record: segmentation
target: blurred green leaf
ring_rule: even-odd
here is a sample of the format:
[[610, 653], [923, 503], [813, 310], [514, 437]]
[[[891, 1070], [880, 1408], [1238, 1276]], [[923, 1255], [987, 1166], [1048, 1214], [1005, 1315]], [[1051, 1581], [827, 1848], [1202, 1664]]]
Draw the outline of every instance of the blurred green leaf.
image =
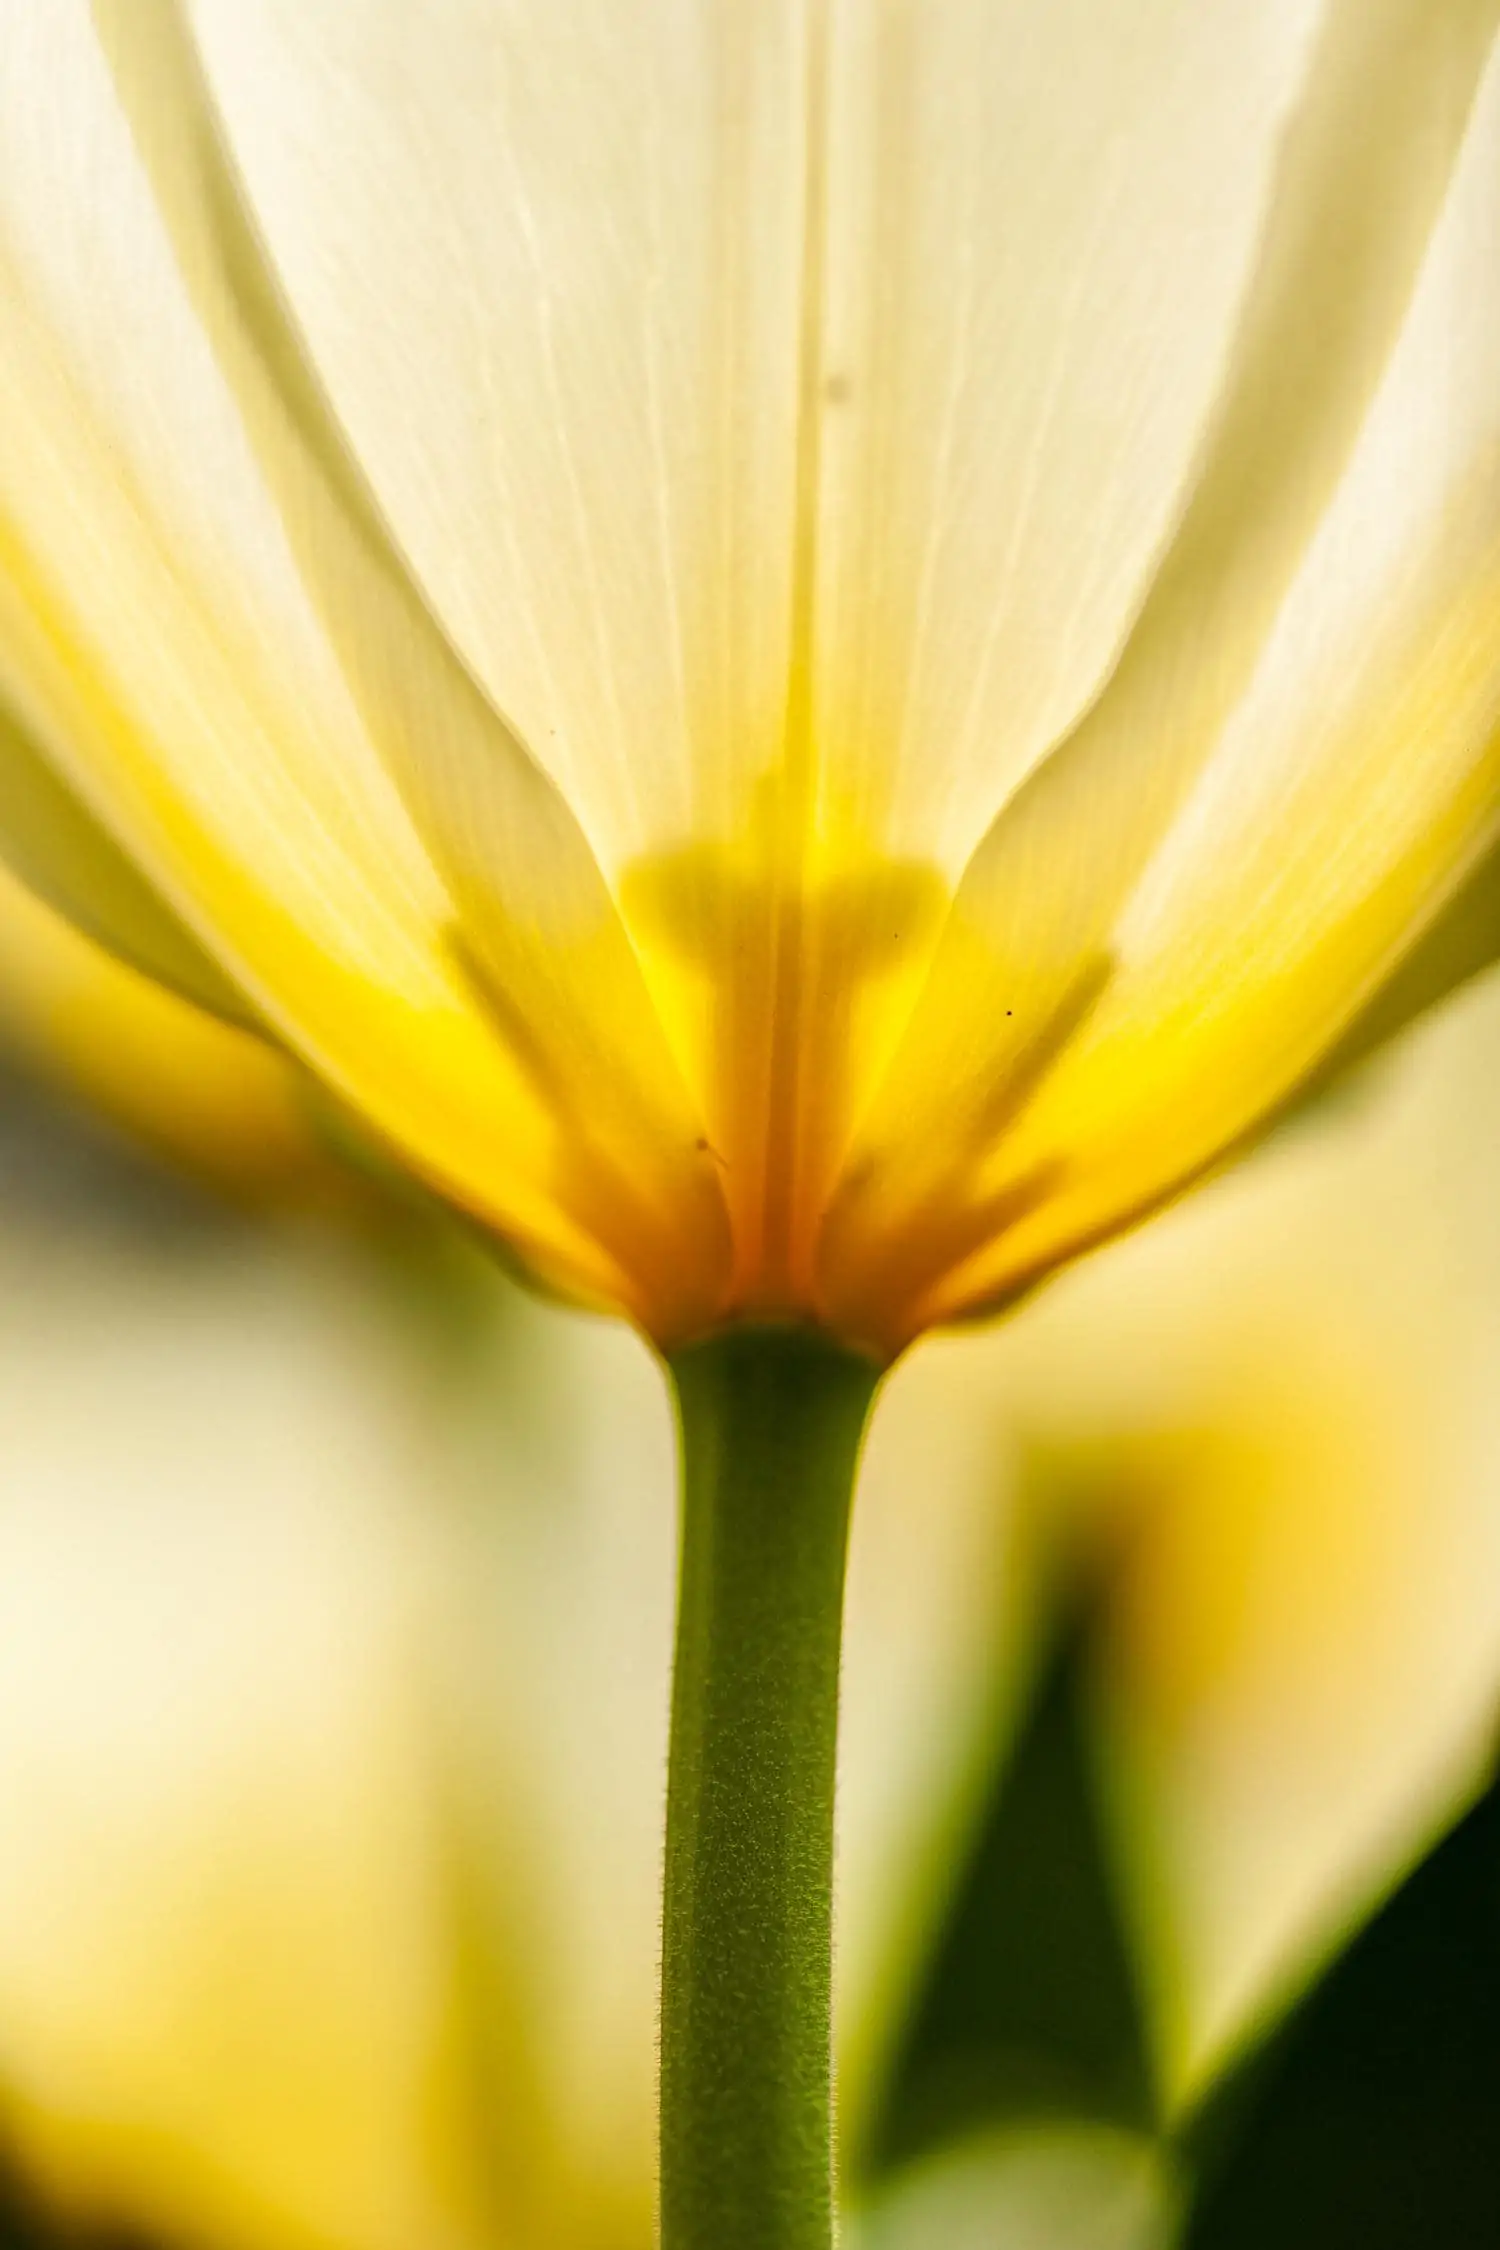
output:
[[1176, 2238], [1180, 2203], [1171, 2167], [1150, 2142], [1116, 2130], [1084, 2125], [1046, 2125], [986, 2135], [926, 2158], [904, 2171], [872, 2209], [856, 2216], [845, 2237], [858, 2250], [1041, 2250], [1168, 2250]]
[[1225, 2089], [1197, 2137], [1212, 2151], [1182, 2250], [1486, 2250], [1500, 2242], [1500, 1788], [1497, 1783], [1365, 1928], [1240, 2085]]
[[1080, 1604], [1059, 1630], [977, 1825], [969, 1862], [954, 1894], [908, 2020], [870, 2145], [872, 2170], [888, 2169], [975, 2131], [1044, 2118], [1084, 2119], [1140, 2130], [1155, 2124], [1155, 2106], [1145, 2033], [1090, 1769], [1083, 1671], [1085, 1621]]

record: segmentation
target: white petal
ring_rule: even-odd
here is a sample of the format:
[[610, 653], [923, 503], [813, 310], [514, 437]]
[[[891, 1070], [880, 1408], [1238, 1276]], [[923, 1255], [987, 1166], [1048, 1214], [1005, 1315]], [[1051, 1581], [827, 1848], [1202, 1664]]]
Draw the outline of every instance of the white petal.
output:
[[1211, 8], [1165, 0], [1102, 8], [1090, 0], [932, 0], [930, 6], [838, 8], [832, 93], [815, 735], [837, 792], [874, 794], [864, 823], [888, 819], [893, 845], [959, 870], [992, 815], [1098, 689], [1182, 507], [1234, 338], [1283, 131], [1320, 9], [1304, 0], [1239, 0]]
[[1096, 1226], [1105, 1212], [1143, 1204], [1210, 1159], [1305, 1073], [1492, 841], [1500, 822], [1500, 295], [1500, 56], [1493, 60], [1412, 313], [1345, 480], [1293, 587], [1250, 690], [1115, 930], [1113, 978], [1084, 1030], [1022, 1120], [1006, 1160], [1024, 1168], [1065, 1150], [1066, 1179], [1046, 1210], [1019, 1225], [1003, 1256], [1023, 1266], [1042, 1237]]
[[605, 0], [444, 0], [436, 7], [389, 8], [374, 1], [199, 0], [194, 25], [257, 215], [333, 401], [425, 586], [533, 752], [565, 786], [607, 868], [688, 828], [705, 797], [727, 818], [727, 779], [763, 767], [778, 751], [785, 698], [802, 215], [804, 61], [797, 8], [653, 0], [624, 11]]
[[[425, 1170], [543, 1259], [630, 1303], [615, 1266], [675, 1224], [661, 1173], [698, 1175], [684, 1103], [655, 1144], [625, 1073], [596, 1069], [582, 1206], [560, 1208], [558, 1090], [591, 1054], [589, 1021], [616, 1057], [650, 1015], [596, 870], [546, 784], [484, 707], [407, 585], [342, 454], [320, 448], [320, 408], [235, 212], [169, 5], [100, 10], [101, 48], [82, 9], [9, 10], [0, 91], [0, 283], [7, 307], [0, 473], [8, 593], [74, 692], [69, 776], [269, 1018]], [[538, 1011], [568, 1029], [573, 1047], [539, 1056], [521, 1023], [507, 1053], [451, 941], [456, 912], [365, 729], [374, 702], [394, 729], [481, 730], [476, 788], [491, 840], [499, 806], [509, 818], [499, 872], [521, 870], [505, 1003], [525, 1018], [527, 967], [573, 1004]], [[595, 1145], [621, 1135], [639, 1168], [612, 1204], [587, 1169], [619, 1170]], [[490, 888], [468, 947], [493, 979], [502, 912]], [[647, 1108], [673, 1112], [673, 1073], [664, 1068]]]
[[1102, 934], [1208, 754], [1251, 675], [1291, 578], [1347, 463], [1404, 312], [1455, 160], [1497, 21], [1495, 0], [1466, 0], [1437, 10], [1421, 0], [1339, 0], [1331, 11], [1301, 112], [1286, 147], [1279, 190], [1212, 451], [1184, 522], [1106, 694], [1058, 755], [1013, 824], [1001, 823], [969, 874], [966, 911], [1037, 922], [1035, 898], [1008, 909], [1021, 857], [1029, 856], [1033, 892], [1050, 890], [1056, 925]]
[[827, 11], [722, 0], [654, 0], [625, 14], [593, 1], [415, 9], [198, 0], [194, 21], [257, 211], [325, 380], [424, 583], [521, 734], [565, 785], [608, 869], [697, 826], [742, 823], [751, 781], [778, 764], [812, 672], [814, 752], [840, 810], [891, 820], [903, 849], [964, 854], [982, 820], [1099, 682], [1177, 510], [1229, 344], [1283, 113], [1302, 63], [1315, 0], [1202, 11], [1168, 0], [1104, 18], [1080, 5]]
[[[1484, 475], [1494, 383], [1486, 235], [1495, 203], [1473, 124], [1459, 181], [1452, 172], [1496, 12], [1491, 0], [1451, 11], [1386, 0], [1331, 20], [1284, 172], [1246, 325], [1243, 363], [1196, 500], [1113, 682], [1090, 717], [996, 825], [969, 871], [906, 1047], [866, 1128], [872, 1146], [930, 1139], [931, 1121], [998, 1154], [956, 1232], [982, 1238], [974, 1207], [991, 1198], [996, 1232], [1025, 1205], [995, 1266], [1016, 1278], [1066, 1202], [1089, 1203], [1089, 1229], [1123, 1221], [1131, 1201], [1092, 1145], [1086, 1108], [1130, 1100], [1162, 1180], [1203, 1160], [1280, 1094], [1359, 1003], [1391, 951], [1410, 939], [1481, 841], [1484, 686], [1443, 655], [1444, 635], [1464, 636], [1483, 671]], [[1261, 791], [1263, 863], [1239, 825], [1248, 801], [1221, 817], [1213, 850], [1196, 857], [1203, 927], [1184, 937], [1151, 1002], [1117, 956], [1144, 950], [1144, 897], [1132, 927], [1121, 918], [1145, 861], [1197, 773], [1226, 754], [1234, 771], [1284, 777]], [[1163, 1032], [1171, 1009], [1181, 1031], [1201, 1012], [1208, 978], [1243, 1001], [1250, 930], [1235, 914], [1256, 893], [1268, 940], [1362, 935], [1342, 963], [1330, 951], [1295, 1007], [1255, 1039], [1242, 1012], [1236, 1066]], [[1231, 748], [1249, 706], [1230, 719], [1273, 629], [1340, 652], [1273, 720], [1278, 748]], [[1310, 804], [1322, 788], [1373, 798], [1383, 774], [1402, 797], [1401, 817], [1361, 865], [1329, 849], [1340, 815], [1315, 834], [1293, 808], [1286, 776], [1298, 770]], [[1358, 481], [1350, 456], [1370, 454], [1369, 402], [1381, 384], [1381, 416], [1410, 459]], [[1073, 1065], [1107, 1035], [1120, 1076], [1084, 1080]], [[1218, 1111], [1191, 1161], [1181, 1153], [1190, 1107], [1206, 1098]], [[1342, 553], [1319, 520], [1344, 473]], [[1281, 879], [1296, 858], [1309, 887], [1297, 902]], [[1454, 788], [1467, 779], [1479, 794], [1467, 815], [1454, 809]], [[1467, 255], [1469, 276], [1438, 280], [1439, 263]], [[1444, 248], [1420, 254], [1440, 211]], [[1466, 492], [1466, 534], [1452, 511]]]

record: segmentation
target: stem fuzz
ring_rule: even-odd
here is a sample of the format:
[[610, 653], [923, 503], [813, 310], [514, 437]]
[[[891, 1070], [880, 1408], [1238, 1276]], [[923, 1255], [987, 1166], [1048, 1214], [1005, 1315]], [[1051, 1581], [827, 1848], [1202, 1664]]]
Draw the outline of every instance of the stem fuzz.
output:
[[880, 1372], [870, 1363], [807, 1331], [747, 1328], [686, 1349], [672, 1363], [680, 1417], [683, 1474], [682, 1541], [666, 1843], [661, 2040], [662, 2250], [829, 2250], [833, 2233], [831, 2002], [834, 1799], [843, 1590], [850, 1506], [858, 1449]]

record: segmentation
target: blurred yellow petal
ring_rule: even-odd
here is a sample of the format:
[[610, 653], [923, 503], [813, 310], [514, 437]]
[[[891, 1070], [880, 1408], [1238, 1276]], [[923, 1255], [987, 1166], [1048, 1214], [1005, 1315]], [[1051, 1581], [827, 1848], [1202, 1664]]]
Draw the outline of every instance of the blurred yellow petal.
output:
[[321, 1142], [297, 1074], [285, 1058], [240, 1030], [219, 1022], [108, 955], [9, 878], [0, 875], [0, 1054], [43, 1081], [61, 1087], [170, 1160], [235, 1197], [276, 1202], [348, 1199], [354, 1190]]
[[1188, 2096], [1280, 2005], [1491, 1773], [1500, 1640], [1496, 1274], [1500, 1219], [1484, 1119], [1500, 1059], [1500, 998], [1491, 986], [1427, 1037], [1384, 1103], [1323, 1151], [1313, 1146], [1227, 1193], [1196, 1239], [1163, 1246], [1186, 1299], [1190, 1266], [1233, 1273], [1212, 1374], [1203, 1366], [1198, 1415], [1122, 1456], [1123, 1479], [1144, 1501], [1137, 1544], [1126, 1544], [1109, 1661], [1121, 1819], [1154, 1986], [1168, 2091]]

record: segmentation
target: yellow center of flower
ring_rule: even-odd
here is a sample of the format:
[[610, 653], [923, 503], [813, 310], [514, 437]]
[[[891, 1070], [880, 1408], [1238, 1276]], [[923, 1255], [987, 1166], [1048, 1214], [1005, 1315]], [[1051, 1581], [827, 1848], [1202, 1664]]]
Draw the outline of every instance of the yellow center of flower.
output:
[[786, 798], [767, 781], [757, 793], [742, 835], [693, 842], [650, 855], [627, 870], [619, 896], [668, 1030], [704, 1117], [705, 1153], [717, 1168], [732, 1227], [733, 1260], [725, 1318], [817, 1315], [817, 1249], [822, 1223], [854, 1123], [887, 1062], [928, 961], [949, 895], [935, 868], [871, 850], [848, 820], [788, 821]]

